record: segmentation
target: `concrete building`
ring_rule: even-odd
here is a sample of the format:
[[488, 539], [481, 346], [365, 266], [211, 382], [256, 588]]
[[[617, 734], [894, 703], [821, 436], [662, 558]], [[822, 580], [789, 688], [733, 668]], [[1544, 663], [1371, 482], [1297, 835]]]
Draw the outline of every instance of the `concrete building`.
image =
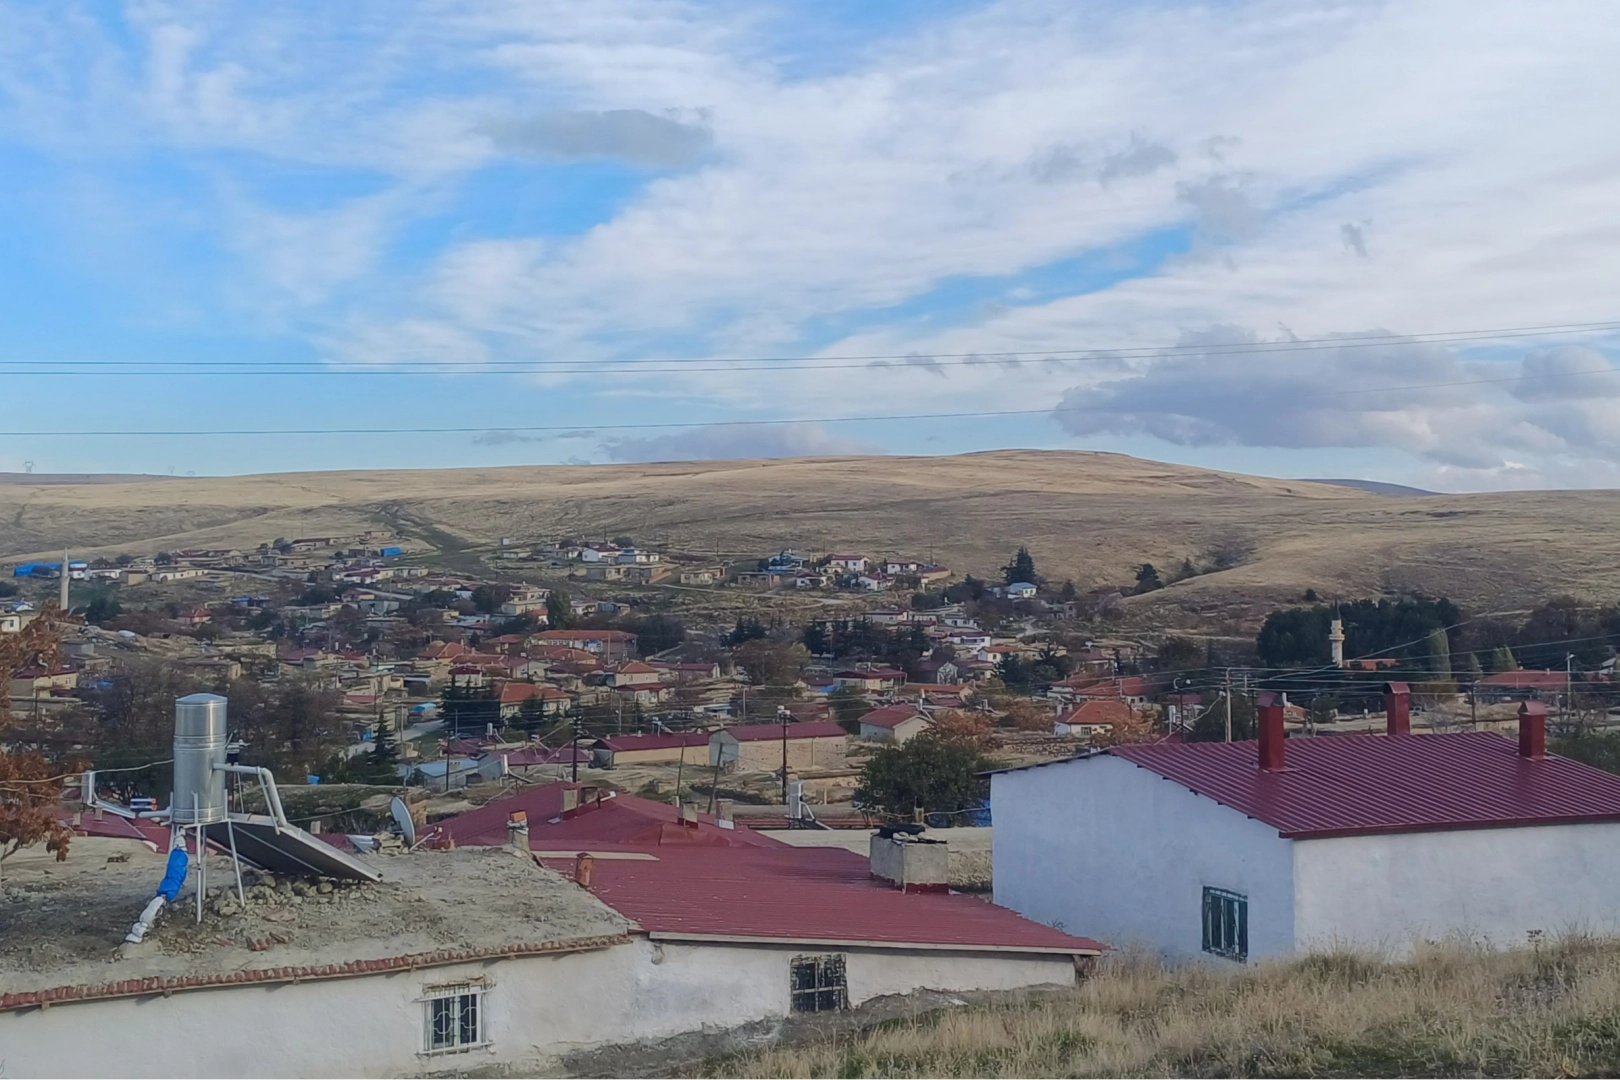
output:
[[684, 761], [685, 764], [704, 765], [709, 763], [709, 733], [705, 731], [643, 734], [606, 737], [598, 740], [593, 746], [599, 763], [609, 768], [622, 765], [653, 764], [674, 764]]
[[1391, 733], [1284, 740], [1282, 702], [1263, 694], [1258, 742], [1126, 745], [1060, 762], [1006, 771], [993, 776], [995, 901], [1050, 925], [1084, 925], [1117, 945], [1141, 942], [1176, 960], [1211, 955], [1242, 962], [1318, 947], [1343, 945], [1403, 952], [1416, 941], [1458, 934], [1496, 945], [1522, 944], [1530, 932], [1614, 931], [1620, 879], [1620, 778], [1544, 752], [1545, 706], [1528, 702], [1521, 710], [1519, 745], [1488, 732], [1410, 736], [1404, 686], [1386, 700]]
[[[61, 865], [34, 851], [7, 863], [9, 888], [72, 895], [74, 926], [45, 911], [8, 921], [8, 949], [0, 953], [0, 1037], [9, 1074], [43, 1076], [551, 1075], [569, 1050], [729, 1028], [798, 1013], [840, 1010], [876, 997], [924, 989], [953, 992], [1068, 984], [1102, 946], [940, 887], [933, 845], [886, 843], [878, 863], [840, 849], [800, 849], [660, 804], [559, 783], [529, 789], [441, 824], [426, 834], [427, 848], [394, 857], [363, 856], [384, 875], [379, 884], [306, 883], [249, 874], [246, 906], [225, 894], [209, 902], [199, 928], [189, 907], [196, 872], [138, 947], [119, 943], [164, 874], [165, 857], [147, 849], [144, 831], [119, 818], [130, 839], [82, 837]], [[216, 881], [232, 879], [224, 858], [211, 856]]]
[[709, 737], [709, 764], [737, 771], [779, 771], [782, 765], [784, 740], [789, 768], [796, 769], [843, 767], [849, 734], [835, 721], [738, 725], [716, 730]]

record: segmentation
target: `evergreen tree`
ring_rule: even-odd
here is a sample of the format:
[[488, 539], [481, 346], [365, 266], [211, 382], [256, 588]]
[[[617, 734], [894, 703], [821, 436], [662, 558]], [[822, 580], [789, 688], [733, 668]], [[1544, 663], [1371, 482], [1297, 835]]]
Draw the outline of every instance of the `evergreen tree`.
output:
[[399, 749], [390, 725], [386, 719], [379, 719], [374, 728], [374, 735], [368, 771], [371, 782], [376, 784], [391, 785], [398, 783], [397, 767], [400, 762]]
[[1151, 563], [1144, 563], [1138, 570], [1136, 576], [1136, 593], [1141, 594], [1161, 589], [1163, 585], [1158, 572]]
[[1494, 649], [1491, 658], [1491, 669], [1493, 673], [1498, 673], [1518, 670], [1519, 666], [1511, 649], [1505, 644]]
[[547, 625], [553, 629], [567, 629], [573, 626], [573, 612], [570, 600], [566, 592], [560, 589], [553, 589], [549, 592], [546, 602]]
[[807, 650], [813, 655], [824, 655], [830, 652], [832, 647], [825, 622], [816, 621], [808, 624], [804, 627], [802, 634], [802, 641]]
[[1444, 629], [1437, 628], [1429, 633], [1427, 640], [1428, 662], [1429, 669], [1438, 680], [1450, 681], [1452, 675], [1449, 637]]
[[1027, 547], [1020, 546], [1012, 561], [1003, 568], [1004, 578], [1004, 584], [1009, 585], [1017, 583], [1038, 584], [1035, 565]]

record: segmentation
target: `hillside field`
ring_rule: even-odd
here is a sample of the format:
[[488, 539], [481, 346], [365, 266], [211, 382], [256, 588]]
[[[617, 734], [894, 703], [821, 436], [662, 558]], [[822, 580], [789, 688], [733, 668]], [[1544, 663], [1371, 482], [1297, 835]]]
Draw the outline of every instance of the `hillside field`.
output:
[[0, 484], [0, 559], [51, 556], [69, 545], [77, 557], [201, 547], [252, 547], [267, 540], [388, 526], [466, 562], [503, 536], [517, 543], [631, 534], [639, 543], [720, 556], [751, 556], [787, 547], [809, 552], [839, 549], [932, 558], [959, 571], [991, 576], [1019, 544], [1028, 544], [1044, 577], [1085, 587], [1130, 584], [1137, 564], [1150, 561], [1168, 573], [1189, 560], [1203, 569], [1224, 566], [1132, 603], [1191, 619], [1237, 618], [1315, 590], [1325, 598], [1409, 592], [1449, 596], [1477, 611], [1518, 609], [1563, 592], [1608, 600], [1620, 595], [1620, 491], [1563, 491], [1444, 495], [1386, 495], [1339, 484], [1245, 476], [1090, 452], [1012, 450], [943, 457], [847, 457], [654, 464], [272, 474], [217, 478], [35, 478]]

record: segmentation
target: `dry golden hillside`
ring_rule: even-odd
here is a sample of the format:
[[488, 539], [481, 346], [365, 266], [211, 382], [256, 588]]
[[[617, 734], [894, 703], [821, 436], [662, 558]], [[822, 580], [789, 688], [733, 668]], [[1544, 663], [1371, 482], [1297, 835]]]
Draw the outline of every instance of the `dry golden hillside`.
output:
[[126, 482], [0, 484], [0, 557], [50, 554], [69, 544], [76, 553], [146, 552], [184, 547], [251, 546], [270, 539], [389, 525], [453, 554], [507, 536], [517, 541], [630, 534], [641, 542], [730, 555], [756, 554], [787, 546], [807, 551], [838, 549], [932, 557], [958, 570], [991, 574], [1019, 544], [1028, 544], [1044, 576], [1087, 586], [1130, 582], [1134, 566], [1148, 560], [1169, 571], [1187, 559], [1208, 566], [1220, 555], [1234, 567], [1187, 581], [1139, 602], [1205, 616], [1294, 599], [1308, 586], [1325, 596], [1411, 590], [1448, 595], [1479, 609], [1515, 607], [1564, 591], [1611, 598], [1620, 590], [1620, 493], [1564, 491], [1397, 498], [1316, 483], [1243, 476], [1088, 452], [1000, 451], [948, 457], [858, 457], [661, 464], [279, 474], [224, 478], [132, 478]]

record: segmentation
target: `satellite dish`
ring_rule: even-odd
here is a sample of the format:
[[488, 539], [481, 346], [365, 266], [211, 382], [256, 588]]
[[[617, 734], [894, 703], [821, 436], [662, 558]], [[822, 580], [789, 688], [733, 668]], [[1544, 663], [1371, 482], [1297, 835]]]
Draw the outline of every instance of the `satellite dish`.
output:
[[392, 816], [402, 835], [407, 848], [415, 847], [416, 842], [415, 828], [408, 809], [403, 801], [399, 797], [394, 797], [389, 805]]

